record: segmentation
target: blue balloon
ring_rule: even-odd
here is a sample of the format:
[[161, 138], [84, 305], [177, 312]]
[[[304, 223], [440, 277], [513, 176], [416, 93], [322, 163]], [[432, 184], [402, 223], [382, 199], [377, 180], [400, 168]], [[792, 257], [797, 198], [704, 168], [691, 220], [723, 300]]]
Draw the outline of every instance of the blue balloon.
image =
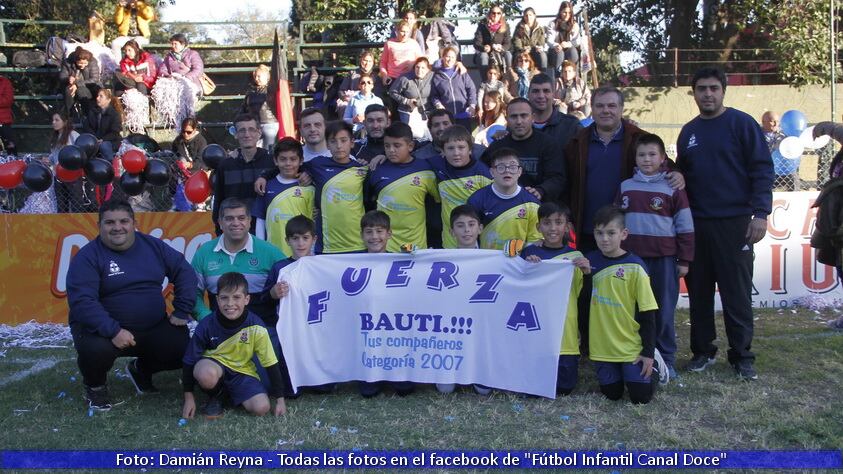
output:
[[782, 156], [779, 150], [776, 149], [771, 153], [774, 166], [774, 172], [776, 176], [783, 176], [795, 173], [798, 169], [801, 160], [799, 158], [795, 159], [788, 159]]
[[788, 110], [781, 116], [780, 125], [782, 132], [787, 136], [796, 136], [798, 137], [807, 126], [807, 120], [804, 114], [797, 110]]
[[506, 127], [504, 125], [496, 124], [491, 126], [487, 129], [486, 136], [487, 142], [490, 144], [495, 141], [494, 135], [501, 131], [506, 131]]
[[591, 125], [594, 122], [593, 118], [589, 116], [581, 120], [580, 122], [583, 127], [587, 127]]

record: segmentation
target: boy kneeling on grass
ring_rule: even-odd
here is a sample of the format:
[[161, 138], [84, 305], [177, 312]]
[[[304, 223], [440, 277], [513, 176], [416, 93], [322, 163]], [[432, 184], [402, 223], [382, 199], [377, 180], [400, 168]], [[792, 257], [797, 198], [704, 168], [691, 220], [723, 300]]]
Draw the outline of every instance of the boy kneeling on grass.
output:
[[217, 298], [218, 310], [211, 316], [202, 319], [197, 326], [183, 359], [183, 373], [184, 401], [182, 417], [192, 419], [197, 409], [193, 392], [196, 381], [210, 398], [203, 408], [203, 414], [208, 418], [217, 418], [223, 415], [222, 397], [224, 390], [230, 396], [234, 405], [242, 405], [250, 413], [261, 417], [270, 411], [270, 400], [258, 376], [253, 359], [255, 355], [270, 376], [272, 397], [277, 399], [274, 412], [276, 417], [286, 413], [283, 378], [267, 331], [259, 317], [245, 309], [249, 302], [248, 283], [242, 273], [230, 272], [219, 277]]

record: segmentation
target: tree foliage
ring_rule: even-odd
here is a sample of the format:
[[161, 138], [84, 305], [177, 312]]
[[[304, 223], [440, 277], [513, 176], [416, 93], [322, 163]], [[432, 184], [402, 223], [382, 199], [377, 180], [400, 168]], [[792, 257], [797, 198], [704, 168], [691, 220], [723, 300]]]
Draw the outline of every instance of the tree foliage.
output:
[[705, 63], [723, 66], [727, 71], [747, 73], [759, 82], [784, 82], [795, 85], [826, 83], [830, 80], [829, 43], [829, 18], [830, 0], [624, 0], [590, 0], [588, 5], [595, 51], [604, 51], [612, 47], [633, 52], [639, 60], [634, 66], [649, 64], [649, 73], [673, 82], [674, 48], [679, 50], [679, 74], [684, 77]]

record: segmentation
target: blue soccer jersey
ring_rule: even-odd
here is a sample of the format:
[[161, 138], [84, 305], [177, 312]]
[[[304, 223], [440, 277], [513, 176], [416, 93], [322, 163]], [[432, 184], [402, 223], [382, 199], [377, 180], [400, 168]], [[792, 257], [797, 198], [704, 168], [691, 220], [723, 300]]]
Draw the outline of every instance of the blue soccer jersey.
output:
[[319, 156], [304, 164], [303, 168], [311, 177], [316, 190], [316, 206], [320, 211], [317, 226], [320, 236], [317, 246], [322, 253], [341, 253], [365, 249], [360, 233], [360, 222], [364, 213], [363, 190], [368, 170], [366, 166], [352, 159], [349, 163], [338, 163], [330, 157]]
[[437, 190], [435, 174], [426, 160], [414, 159], [408, 163], [398, 164], [386, 161], [369, 174], [369, 186], [377, 200], [377, 209], [386, 213], [390, 218], [392, 236], [387, 245], [388, 252], [399, 252], [402, 244], [411, 243], [422, 249], [427, 248], [425, 201], [428, 195], [438, 202], [439, 198]]
[[522, 188], [513, 197], [503, 198], [495, 192], [493, 185], [489, 185], [477, 191], [469, 197], [468, 204], [475, 208], [481, 217], [484, 228], [480, 237], [480, 247], [486, 249], [502, 249], [507, 240], [517, 239], [529, 242], [539, 241], [542, 237], [537, 228], [539, 200]]
[[457, 248], [457, 242], [450, 232], [450, 215], [454, 208], [467, 203], [469, 197], [478, 190], [490, 184], [492, 179], [488, 166], [474, 158], [467, 166], [458, 168], [451, 165], [440, 154], [427, 159], [434, 171], [438, 182], [437, 186], [441, 203], [441, 216], [443, 228], [442, 237], [443, 247], [447, 249]]

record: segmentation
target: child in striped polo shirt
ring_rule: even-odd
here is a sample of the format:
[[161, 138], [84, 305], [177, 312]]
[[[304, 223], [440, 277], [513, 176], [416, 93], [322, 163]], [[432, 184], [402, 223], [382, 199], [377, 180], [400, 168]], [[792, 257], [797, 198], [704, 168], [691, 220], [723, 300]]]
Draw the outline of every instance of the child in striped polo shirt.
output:
[[665, 165], [666, 158], [665, 145], [659, 136], [652, 134], [643, 134], [636, 143], [636, 169], [633, 177], [622, 182], [615, 203], [626, 212], [626, 224], [630, 234], [621, 247], [641, 257], [647, 266], [653, 292], [659, 307], [656, 317], [656, 346], [666, 362], [671, 378], [675, 377], [675, 356], [676, 348], [674, 324], [674, 315], [679, 293], [679, 279], [686, 275], [694, 253], [694, 234], [693, 223], [687, 195], [684, 190], [675, 190], [669, 185], [666, 175], [669, 171]]

